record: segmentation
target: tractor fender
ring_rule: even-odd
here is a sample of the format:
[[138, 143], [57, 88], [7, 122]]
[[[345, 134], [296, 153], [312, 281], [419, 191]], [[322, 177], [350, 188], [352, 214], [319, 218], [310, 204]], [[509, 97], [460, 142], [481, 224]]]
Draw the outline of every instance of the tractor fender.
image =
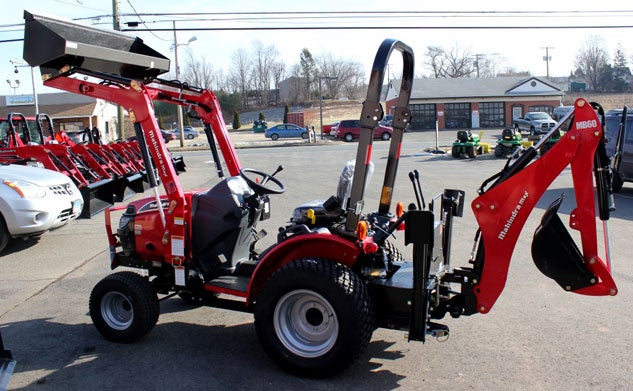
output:
[[359, 257], [361, 253], [361, 249], [357, 246], [355, 242], [329, 233], [312, 233], [303, 235], [297, 235], [291, 238], [273, 246], [268, 250], [258, 264], [249, 283], [247, 295], [247, 306], [252, 305], [261, 289], [264, 284], [273, 273], [284, 265], [297, 259], [306, 258], [323, 258], [333, 260], [346, 266], [352, 268]]

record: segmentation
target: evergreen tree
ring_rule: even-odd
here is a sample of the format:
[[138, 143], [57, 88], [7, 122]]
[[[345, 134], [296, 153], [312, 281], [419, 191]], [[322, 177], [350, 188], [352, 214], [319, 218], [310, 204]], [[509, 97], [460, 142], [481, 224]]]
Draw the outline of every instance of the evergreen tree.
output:
[[290, 106], [286, 105], [284, 107], [284, 112], [283, 123], [286, 124], [287, 124], [288, 119], [289, 107]]
[[259, 120], [261, 121], [265, 121], [265, 117], [263, 112], [259, 112]]
[[160, 129], [165, 129], [165, 127], [162, 115], [159, 115], [158, 118], [158, 124]]
[[302, 76], [304, 78], [305, 86], [305, 99], [310, 101], [311, 97], [311, 93], [312, 85], [316, 78], [317, 72], [317, 68], [316, 63], [312, 55], [308, 49], [304, 48], [301, 52], [300, 57], [300, 64]]
[[233, 118], [232, 129], [235, 130], [239, 129], [241, 126], [239, 113], [236, 110], [233, 115]]

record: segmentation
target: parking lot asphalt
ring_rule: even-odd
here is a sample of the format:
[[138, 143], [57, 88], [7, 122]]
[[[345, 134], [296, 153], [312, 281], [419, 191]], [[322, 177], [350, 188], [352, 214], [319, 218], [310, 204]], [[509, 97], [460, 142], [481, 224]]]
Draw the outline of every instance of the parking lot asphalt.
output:
[[[633, 231], [633, 186], [627, 183], [616, 197], [617, 209], [610, 220], [611, 256], [619, 294], [614, 297], [587, 297], [564, 292], [558, 285], [538, 272], [531, 260], [529, 242], [548, 202], [571, 189], [571, 171], [566, 168], [543, 196], [518, 241], [503, 294], [489, 314], [441, 320], [452, 328], [448, 341], [429, 339], [425, 344], [407, 342], [404, 332], [376, 329], [367, 351], [349, 370], [332, 379], [314, 380], [286, 375], [271, 362], [259, 344], [250, 314], [205, 307], [192, 307], [177, 298], [162, 300], [159, 323], [144, 339], [133, 345], [108, 343], [94, 328], [87, 313], [89, 292], [100, 279], [111, 273], [103, 214], [80, 220], [33, 241], [12, 243], [0, 259], [0, 325], [6, 349], [11, 349], [17, 362], [9, 390], [160, 390], [166, 389], [213, 390], [393, 390], [441, 389], [498, 390], [629, 390], [633, 382], [633, 330], [629, 308], [633, 298], [633, 265], [630, 261], [630, 236]], [[274, 241], [276, 227], [285, 225], [295, 205], [334, 194], [341, 166], [355, 156], [356, 143], [326, 142], [308, 148], [304, 141], [249, 148], [263, 142], [263, 134], [231, 134], [243, 165], [271, 173], [280, 162], [286, 167], [279, 175], [288, 189], [284, 194], [272, 197], [272, 216], [263, 226], [270, 234], [264, 240]], [[406, 172], [419, 168], [427, 201], [446, 187], [466, 190], [468, 206], [482, 181], [497, 172], [506, 161], [489, 154], [472, 159], [457, 159], [444, 155], [428, 153], [429, 149], [450, 147], [456, 131], [440, 131], [437, 141], [434, 132], [410, 132], [405, 135], [393, 200], [411, 201], [414, 195]], [[183, 154], [188, 168], [178, 179], [184, 189], [212, 187], [210, 155], [204, 147], [191, 145], [181, 149], [167, 146]], [[455, 265], [467, 263], [477, 226], [471, 210], [466, 207], [464, 217], [456, 220], [452, 248]], [[373, 145], [376, 170], [367, 192], [367, 208], [377, 205], [388, 143], [379, 140]], [[561, 209], [561, 218], [567, 223], [573, 204], [573, 194]], [[484, 132], [484, 141], [494, 142], [498, 130]], [[411, 251], [396, 238], [406, 257]]]

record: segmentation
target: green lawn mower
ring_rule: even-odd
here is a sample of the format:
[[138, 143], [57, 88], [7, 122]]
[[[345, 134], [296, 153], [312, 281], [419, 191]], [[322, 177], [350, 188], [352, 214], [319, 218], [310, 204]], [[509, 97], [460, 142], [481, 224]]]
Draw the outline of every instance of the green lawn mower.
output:
[[559, 131], [554, 132], [552, 136], [543, 143], [539, 149], [539, 153], [541, 156], [545, 154], [549, 149], [554, 146], [555, 143], [561, 139], [561, 138], [565, 133], [565, 132], [561, 130], [557, 130]]
[[260, 120], [255, 120], [252, 128], [254, 133], [265, 133], [266, 129], [268, 128], [267, 123], [266, 121]]
[[514, 130], [510, 128], [505, 128], [502, 132], [501, 138], [497, 140], [497, 144], [495, 147], [495, 157], [506, 157], [511, 156], [522, 149], [522, 138], [520, 132]]
[[469, 158], [473, 158], [477, 155], [481, 155], [483, 153], [483, 149], [480, 143], [480, 136], [475, 134], [474, 136], [470, 130], [461, 130], [457, 132], [457, 140], [453, 143], [452, 148], [452, 156], [456, 158], [462, 157], [464, 155]]

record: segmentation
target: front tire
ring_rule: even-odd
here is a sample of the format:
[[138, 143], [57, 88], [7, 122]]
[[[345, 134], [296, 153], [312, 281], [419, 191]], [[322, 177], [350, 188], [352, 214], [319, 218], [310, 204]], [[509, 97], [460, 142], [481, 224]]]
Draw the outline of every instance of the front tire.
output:
[[503, 156], [504, 156], [504, 149], [503, 145], [499, 144], [497, 144], [494, 151], [495, 157], [500, 158]]
[[381, 139], [384, 141], [386, 141], [390, 140], [391, 136], [391, 134], [387, 132], [385, 132], [381, 135]]
[[9, 242], [10, 236], [10, 235], [5, 222], [4, 218], [0, 213], [0, 254], [5, 249]]
[[90, 296], [89, 309], [92, 320], [95, 326], [104, 337], [112, 342], [131, 343], [138, 341], [154, 327], [158, 320], [160, 309], [157, 295], [148, 279], [136, 273], [127, 271], [112, 274], [101, 280], [93, 289]]
[[308, 139], [309, 136], [307, 132], [303, 132], [302, 134], [301, 132], [301, 138], [305, 140]]
[[459, 147], [454, 145], [451, 150], [452, 157], [457, 158], [461, 157], [460, 156], [460, 154]]
[[467, 146], [467, 151], [466, 151], [469, 158], [475, 158], [475, 151], [474, 146], [469, 146], [468, 148]]
[[278, 134], [273, 134], [272, 133], [271, 138], [273, 141], [277, 141], [279, 138]]
[[369, 343], [373, 330], [373, 311], [369, 294], [365, 285], [355, 273], [345, 266], [326, 259], [298, 259], [284, 266], [274, 273], [266, 283], [257, 299], [255, 310], [255, 325], [259, 340], [266, 352], [276, 364], [286, 371], [301, 376], [320, 378], [332, 376], [344, 370], [361, 355]]

